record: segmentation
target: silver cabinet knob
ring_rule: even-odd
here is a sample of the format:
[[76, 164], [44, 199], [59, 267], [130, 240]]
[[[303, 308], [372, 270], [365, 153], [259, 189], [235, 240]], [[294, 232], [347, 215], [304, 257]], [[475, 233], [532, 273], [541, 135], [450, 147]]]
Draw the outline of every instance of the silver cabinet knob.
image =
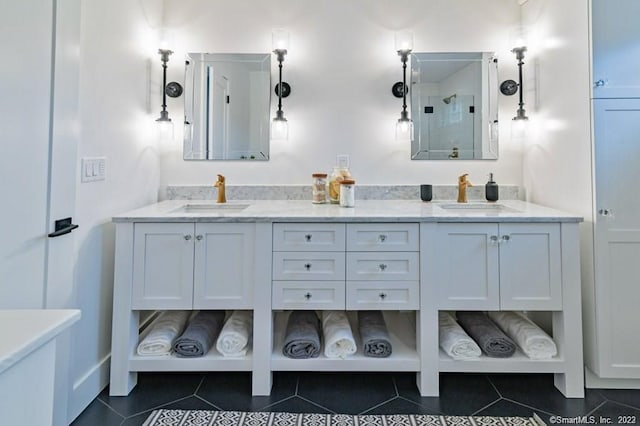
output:
[[381, 271], [385, 271], [387, 269], [387, 265], [385, 264], [379, 264], [379, 270]]
[[599, 215], [606, 217], [612, 217], [613, 215], [613, 210], [609, 209], [600, 209], [598, 212]]
[[312, 235], [310, 234], [306, 234], [305, 237], [304, 236], [306, 242], [310, 242], [312, 238]]
[[197, 235], [196, 238], [196, 240], [201, 241], [203, 239], [203, 235]]
[[600, 79], [594, 82], [594, 87], [602, 87], [606, 85], [606, 81], [604, 79]]
[[510, 241], [510, 235], [504, 235], [501, 237], [501, 241], [506, 243]]
[[312, 294], [309, 292], [307, 292], [304, 296], [304, 297], [306, 300], [310, 300], [312, 298]]
[[183, 238], [187, 241], [191, 240], [192, 236], [188, 234], [186, 235], [184, 235]]
[[380, 234], [378, 238], [380, 242], [385, 242], [387, 238], [387, 236], [383, 234]]
[[494, 235], [491, 235], [489, 238], [490, 242], [494, 244], [498, 242], [498, 236]]
[[384, 300], [387, 296], [387, 294], [385, 293], [380, 293], [379, 296], [381, 300]]
[[308, 271], [310, 270], [312, 265], [310, 263], [306, 263], [305, 265], [304, 263], [304, 268]]

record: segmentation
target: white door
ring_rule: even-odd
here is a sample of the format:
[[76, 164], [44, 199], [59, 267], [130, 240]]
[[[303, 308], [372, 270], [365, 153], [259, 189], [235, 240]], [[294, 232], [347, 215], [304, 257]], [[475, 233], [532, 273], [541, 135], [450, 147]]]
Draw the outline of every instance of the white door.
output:
[[640, 2], [636, 0], [592, 0], [593, 64], [593, 75], [594, 81], [593, 98], [627, 98], [640, 97], [640, 27], [635, 19], [627, 19], [627, 17], [640, 17]]
[[500, 267], [500, 306], [502, 310], [562, 310], [562, 282], [560, 236], [560, 223], [533, 223], [529, 224], [501, 223], [499, 227], [500, 253], [499, 257]]
[[437, 241], [438, 270], [432, 272], [437, 275], [433, 281], [439, 287], [439, 308], [457, 310], [499, 310], [498, 224], [469, 223], [453, 224], [438, 224]]
[[195, 239], [195, 268], [193, 305], [194, 309], [253, 309], [253, 294], [254, 272], [253, 264], [255, 233], [255, 224], [221, 223], [200, 223], [196, 225]]
[[640, 328], [640, 316], [638, 312], [640, 301], [640, 201], [635, 186], [640, 179], [640, 99], [596, 99], [594, 103], [594, 117], [596, 194], [595, 237], [596, 311], [600, 366], [598, 373], [601, 377], [616, 378], [640, 378], [640, 340], [637, 335]]
[[134, 238], [132, 308], [140, 310], [169, 309], [191, 309], [193, 297], [194, 239], [194, 223], [141, 223], [135, 225]]

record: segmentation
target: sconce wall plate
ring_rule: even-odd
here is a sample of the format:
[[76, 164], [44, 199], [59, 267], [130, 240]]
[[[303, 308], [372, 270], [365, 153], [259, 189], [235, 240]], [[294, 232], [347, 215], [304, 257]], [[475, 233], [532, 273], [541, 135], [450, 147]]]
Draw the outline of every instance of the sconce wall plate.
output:
[[509, 79], [510, 80], [506, 80], [501, 83], [500, 88], [501, 93], [507, 96], [511, 96], [518, 92], [518, 84], [516, 81]]
[[[275, 90], [274, 88], [275, 93], [283, 98], [284, 98], [288, 97], [291, 93], [291, 86], [286, 82], [282, 82], [281, 84], [279, 83], [275, 85]], [[282, 93], [280, 93], [280, 87], [282, 87]]]
[[183, 87], [177, 82], [171, 82], [166, 85], [165, 90], [166, 95], [170, 97], [175, 98], [179, 97], [183, 92]]
[[403, 98], [406, 92], [407, 94], [409, 90], [409, 89], [407, 85], [404, 83], [399, 81], [395, 83], [392, 87], [392, 93], [395, 97], [399, 98]]

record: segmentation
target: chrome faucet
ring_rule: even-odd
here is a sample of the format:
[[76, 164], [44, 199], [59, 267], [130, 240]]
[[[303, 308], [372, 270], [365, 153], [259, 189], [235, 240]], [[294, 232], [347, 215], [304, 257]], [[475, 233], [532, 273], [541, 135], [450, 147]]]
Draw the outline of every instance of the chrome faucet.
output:
[[467, 178], [468, 174], [464, 174], [458, 177], [458, 197], [457, 202], [462, 203], [466, 203], [467, 201], [467, 194], [466, 189], [469, 187], [473, 186], [471, 182], [467, 180]]
[[217, 199], [217, 203], [226, 203], [225, 183], [225, 179], [226, 180], [224, 176], [220, 174], [217, 174], [218, 178], [214, 185], [214, 187], [218, 187]]

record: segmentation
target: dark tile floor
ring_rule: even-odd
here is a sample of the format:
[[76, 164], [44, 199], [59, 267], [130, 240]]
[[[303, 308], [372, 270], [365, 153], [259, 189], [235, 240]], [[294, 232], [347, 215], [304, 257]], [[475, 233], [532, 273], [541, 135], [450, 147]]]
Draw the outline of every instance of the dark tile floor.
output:
[[[271, 396], [252, 397], [250, 373], [140, 373], [137, 387], [126, 397], [110, 397], [107, 387], [71, 425], [80, 426], [141, 425], [151, 412], [157, 408], [257, 411], [314, 412], [320, 413], [371, 414], [409, 413], [458, 415], [531, 416], [535, 411], [546, 423], [604, 423], [600, 418], [611, 420], [610, 424], [621, 424], [620, 415], [634, 416], [635, 424], [640, 424], [640, 390], [603, 390], [587, 389], [585, 399], [566, 399], [553, 385], [553, 376], [542, 374], [529, 375], [519, 374], [441, 374], [440, 397], [420, 397], [415, 384], [415, 375], [406, 373], [321, 373], [291, 372], [275, 373]], [[579, 416], [595, 416], [593, 422], [589, 418], [574, 420]]]

